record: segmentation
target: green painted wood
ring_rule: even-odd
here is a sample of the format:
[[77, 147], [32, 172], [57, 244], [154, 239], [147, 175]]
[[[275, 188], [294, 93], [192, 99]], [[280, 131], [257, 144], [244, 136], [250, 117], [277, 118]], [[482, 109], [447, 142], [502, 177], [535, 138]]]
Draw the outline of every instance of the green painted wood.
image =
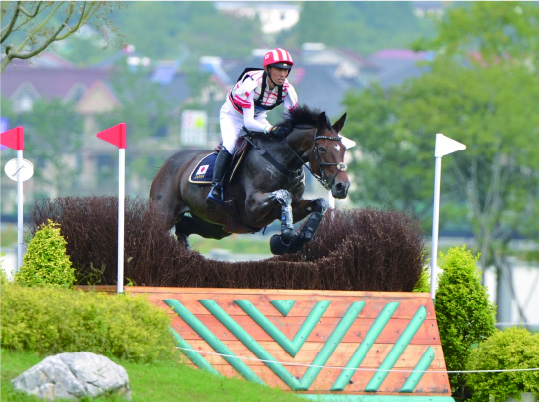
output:
[[307, 369], [301, 381], [308, 389], [312, 384], [318, 375], [322, 368], [317, 366], [324, 366], [331, 355], [333, 353], [344, 337], [353, 323], [357, 318], [366, 304], [364, 301], [358, 301], [352, 303], [322, 348], [313, 361], [312, 366]]
[[265, 384], [248, 366], [239, 359], [235, 357], [235, 354], [225, 345], [201, 322], [179, 301], [167, 299], [163, 301], [170, 307], [198, 334], [218, 353], [230, 356], [223, 356], [223, 358], [241, 374], [247, 380], [260, 384]]
[[252, 352], [260, 359], [282, 380], [293, 390], [297, 391], [302, 390], [307, 390], [314, 381], [322, 368], [317, 366], [323, 366], [327, 361], [360, 313], [366, 302], [353, 302], [322, 348], [313, 361], [312, 366], [308, 368], [300, 381], [299, 381], [279, 363], [274, 359], [272, 355], [263, 348], [240, 326], [213, 300], [199, 300], [208, 310]]
[[292, 340], [285, 335], [262, 313], [248, 300], [235, 300], [235, 303], [239, 305], [246, 314], [250, 316], [253, 320], [271, 336], [273, 340], [277, 343], [294, 358], [297, 354], [326, 310], [330, 303], [329, 301], [318, 301], [304, 321], [302, 325]]
[[218, 376], [222, 376], [208, 361], [192, 348], [190, 344], [183, 339], [174, 329], [170, 328], [170, 330], [174, 338], [176, 346], [181, 348], [181, 352], [185, 354], [195, 365], [202, 369]]
[[413, 392], [416, 387], [426, 371], [432, 362], [434, 358], [434, 352], [433, 348], [429, 346], [418, 362], [414, 368], [414, 370], [418, 370], [411, 373], [412, 374], [408, 377], [400, 391], [401, 392]]
[[387, 376], [388, 374], [388, 370], [392, 369], [399, 357], [408, 345], [423, 323], [426, 317], [426, 310], [424, 306], [420, 306], [414, 316], [410, 321], [406, 328], [401, 335], [380, 366], [378, 371], [376, 372], [367, 385], [366, 391], [373, 392], [377, 391]]
[[285, 318], [295, 303], [295, 300], [274, 300], [269, 302], [284, 316]]
[[289, 372], [279, 363], [277, 363], [275, 358], [255, 341], [243, 328], [239, 325], [213, 300], [199, 300], [200, 303], [210, 312], [239, 340], [252, 352], [260, 359], [282, 380], [293, 390], [306, 390], [306, 388]]
[[355, 369], [359, 368], [366, 355], [376, 341], [380, 334], [387, 324], [400, 304], [399, 302], [391, 302], [386, 304], [369, 330], [365, 338], [347, 363], [339, 376], [331, 388], [330, 391], [343, 391], [345, 387], [349, 382], [356, 371]]
[[449, 396], [428, 396], [406, 395], [398, 396], [400, 395], [363, 395], [341, 394], [307, 394], [297, 393], [295, 395], [301, 398], [309, 400], [313, 400], [321, 402], [400, 402], [454, 402], [453, 398]]

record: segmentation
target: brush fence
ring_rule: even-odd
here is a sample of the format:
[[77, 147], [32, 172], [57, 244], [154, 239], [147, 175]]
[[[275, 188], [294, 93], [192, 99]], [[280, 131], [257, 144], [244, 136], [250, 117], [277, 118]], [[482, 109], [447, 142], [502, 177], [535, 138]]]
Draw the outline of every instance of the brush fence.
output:
[[219, 375], [231, 377], [242, 377], [249, 381], [299, 393], [307, 397], [322, 400], [452, 401], [450, 388], [432, 300], [428, 293], [397, 293], [333, 291], [179, 288], [125, 287], [127, 294], [144, 294], [153, 303], [166, 310], [172, 318], [171, 328], [178, 348], [186, 355], [189, 364]]

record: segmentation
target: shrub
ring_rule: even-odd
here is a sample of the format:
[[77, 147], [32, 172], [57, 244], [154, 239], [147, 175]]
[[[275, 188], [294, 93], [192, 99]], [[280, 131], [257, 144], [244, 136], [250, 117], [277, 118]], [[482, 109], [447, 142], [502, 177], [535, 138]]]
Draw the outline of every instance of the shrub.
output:
[[[173, 237], [162, 214], [145, 200], [127, 198], [125, 212], [125, 278], [139, 286], [249, 288], [390, 291], [412, 291], [417, 283], [427, 259], [424, 247], [424, 235], [418, 220], [402, 212], [367, 209], [333, 210], [327, 212], [313, 241], [305, 245], [305, 250], [292, 255], [279, 256], [257, 261], [223, 262], [204, 258], [200, 253], [191, 251]], [[59, 222], [68, 242], [68, 253], [76, 269], [78, 284], [116, 285], [117, 276], [117, 229], [118, 203], [115, 197], [66, 197], [39, 201], [31, 213], [29, 226], [32, 231], [48, 219]]]
[[413, 292], [419, 292], [430, 293], [430, 269], [427, 265], [421, 272], [421, 273], [417, 282], [414, 287]]
[[85, 292], [50, 286], [38, 288], [30, 288], [13, 284], [2, 286], [1, 311], [2, 309], [1, 346], [8, 349], [33, 351], [44, 354], [53, 354], [63, 352], [87, 351], [134, 361], [147, 362], [172, 356], [174, 352], [174, 342], [169, 331], [170, 319], [166, 312], [153, 305], [142, 296], [108, 295], [101, 293]]
[[[476, 266], [479, 255], [475, 257], [465, 246], [448, 249], [447, 254], [440, 253], [440, 268], [443, 270], [439, 276], [438, 286], [435, 296], [435, 308], [442, 346], [448, 371], [460, 371], [464, 370], [472, 346], [487, 338], [495, 332], [495, 306], [488, 299], [487, 289], [481, 285], [480, 273]], [[463, 374], [450, 374], [449, 378], [453, 393], [456, 398], [462, 398], [466, 390], [465, 383], [466, 379]]]
[[[469, 361], [466, 366], [467, 370], [506, 369], [516, 369], [535, 368], [539, 367], [539, 334], [532, 334], [524, 328], [509, 328], [503, 331], [498, 331], [479, 345], [477, 349], [472, 350]], [[467, 385], [472, 389], [473, 401], [485, 401], [493, 397], [498, 401], [502, 401], [509, 397], [519, 399], [521, 392], [531, 392], [539, 397], [539, 371], [525, 371], [523, 372], [479, 373], [468, 374]]]
[[19, 271], [15, 274], [14, 279], [15, 283], [30, 286], [42, 286], [48, 284], [52, 284], [67, 288], [71, 288], [75, 280], [74, 269], [68, 255], [66, 253], [66, 241], [60, 232], [60, 225], [54, 222], [49, 219], [47, 223], [40, 226], [35, 235], [30, 242], [28, 246], [27, 251], [23, 258], [23, 263]]

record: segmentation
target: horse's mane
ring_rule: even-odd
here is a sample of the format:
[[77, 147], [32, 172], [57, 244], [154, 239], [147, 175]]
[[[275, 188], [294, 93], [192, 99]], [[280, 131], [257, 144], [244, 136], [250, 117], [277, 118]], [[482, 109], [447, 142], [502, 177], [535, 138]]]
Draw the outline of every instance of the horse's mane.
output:
[[301, 105], [291, 111], [289, 115], [282, 122], [277, 125], [282, 126], [287, 128], [289, 132], [296, 126], [309, 126], [313, 127], [317, 125], [319, 115], [323, 112], [316, 108], [311, 108], [305, 105]]

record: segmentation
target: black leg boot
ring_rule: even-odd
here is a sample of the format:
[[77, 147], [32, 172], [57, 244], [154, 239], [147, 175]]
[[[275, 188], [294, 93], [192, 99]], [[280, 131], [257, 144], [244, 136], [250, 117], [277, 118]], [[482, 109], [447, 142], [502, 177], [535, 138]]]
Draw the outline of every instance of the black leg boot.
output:
[[223, 182], [225, 175], [232, 160], [232, 155], [223, 147], [220, 151], [215, 162], [213, 174], [212, 185], [211, 189], [206, 199], [208, 206], [214, 206], [223, 204], [222, 191]]

